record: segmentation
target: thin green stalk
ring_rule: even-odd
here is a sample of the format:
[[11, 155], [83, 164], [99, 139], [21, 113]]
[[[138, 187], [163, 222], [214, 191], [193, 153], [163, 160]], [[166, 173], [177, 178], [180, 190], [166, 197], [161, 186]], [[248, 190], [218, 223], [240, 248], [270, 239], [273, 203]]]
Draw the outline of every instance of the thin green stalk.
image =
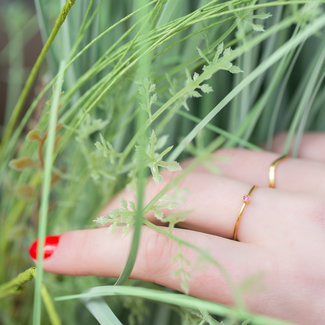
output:
[[[155, 0], [148, 3], [142, 8], [140, 8], [131, 13], [120, 20], [108, 28], [89, 43], [72, 58], [68, 63], [68, 65], [72, 64], [73, 63], [85, 52], [92, 46], [111, 31], [118, 26], [143, 10], [155, 2]], [[103, 57], [107, 56], [110, 53], [105, 53]], [[101, 62], [101, 59], [97, 60]], [[111, 49], [108, 50], [111, 51]]]
[[[71, 34], [69, 20], [67, 17], [65, 24], [62, 25], [62, 35], [63, 33], [62, 42], [62, 49], [61, 58], [66, 61], [68, 60], [71, 52]], [[66, 88], [70, 88], [75, 84], [76, 80], [76, 76], [75, 69], [74, 65], [71, 65], [67, 71], [66, 74], [66, 78], [65, 82]], [[63, 8], [65, 4], [65, 0], [60, 0], [61, 6]], [[78, 93], [76, 93], [74, 97], [75, 102], [76, 101], [78, 97]]]
[[164, 2], [163, 8], [158, 20], [157, 19], [156, 27], [159, 27], [167, 23], [171, 20], [171, 18], [175, 12], [179, 12], [180, 6], [182, 3], [178, 1], [170, 0], [165, 0]]
[[294, 157], [298, 155], [298, 152], [299, 148], [306, 126], [308, 120], [311, 116], [310, 112], [314, 103], [314, 101], [318, 92], [320, 88], [323, 83], [325, 76], [325, 72], [323, 72], [314, 88], [313, 92], [311, 95], [307, 105], [306, 106], [300, 121], [294, 141], [294, 144], [292, 150], [292, 154]]
[[[206, 128], [214, 132], [223, 136], [225, 142], [226, 139], [231, 140], [235, 143], [237, 143], [249, 149], [257, 151], [263, 150], [259, 147], [241, 138], [236, 136], [236, 135], [222, 129], [216, 126], [211, 124], [206, 124]], [[177, 110], [177, 114], [182, 116], [193, 121], [197, 123], [197, 124], [200, 123], [201, 119], [194, 116], [182, 110], [178, 111]]]
[[[284, 147], [284, 153], [288, 153], [295, 133], [298, 127], [298, 124], [302, 117], [305, 110], [309, 108], [311, 104], [310, 99], [313, 93], [319, 75], [325, 59], [325, 46], [320, 48], [321, 51], [316, 62], [313, 70], [310, 77], [307, 85], [305, 89], [299, 105], [297, 109], [292, 122], [290, 126]], [[296, 145], [294, 153], [292, 154], [296, 155], [298, 148]]]
[[[40, 29], [41, 37], [44, 44], [45, 44], [50, 34], [49, 24], [48, 23], [48, 19], [45, 14], [45, 10], [44, 5], [42, 0], [34, 0], [36, 11], [36, 15]], [[51, 67], [53, 71], [58, 67], [57, 64], [58, 64], [55, 53], [53, 48], [51, 47], [49, 50], [51, 59], [50, 62]]]
[[[141, 97], [138, 101], [136, 124], [138, 130], [142, 130], [138, 139], [138, 148], [136, 156], [137, 182], [137, 200], [134, 226], [133, 229], [133, 233], [131, 245], [127, 261], [121, 274], [115, 285], [123, 284], [129, 277], [133, 269], [136, 259], [141, 235], [142, 223], [144, 217], [143, 212], [146, 179], [147, 175], [145, 165], [146, 167], [145, 155], [148, 138], [146, 134], [146, 130], [143, 126], [146, 120], [146, 112], [141, 107]], [[151, 57], [149, 54], [139, 61], [138, 72], [137, 74], [139, 82], [143, 82], [144, 79], [149, 78], [150, 72]], [[144, 35], [149, 35], [151, 23], [146, 19], [140, 30]], [[146, 4], [147, 0], [139, 0], [135, 3], [141, 8]], [[145, 17], [149, 17], [149, 10], [140, 13]]]
[[67, 0], [67, 1], [60, 14], [51, 33], [40, 54], [36, 62], [33, 67], [20, 96], [14, 109], [7, 126], [2, 139], [0, 147], [0, 158], [10, 138], [20, 114], [23, 108], [26, 101], [28, 95], [32, 87], [37, 76], [39, 70], [44, 60], [49, 49], [66, 18], [70, 10], [74, 4], [76, 0]]
[[58, 80], [54, 91], [52, 104], [50, 112], [49, 129], [45, 156], [44, 171], [40, 211], [39, 219], [38, 238], [39, 239], [37, 255], [37, 275], [35, 283], [33, 318], [33, 325], [41, 325], [41, 290], [43, 274], [43, 258], [44, 242], [46, 234], [47, 218], [48, 213], [49, 199], [53, 161], [53, 154], [55, 139], [55, 134], [57, 119], [60, 96], [62, 88], [65, 64], [61, 62], [59, 71]]
[[[292, 59], [294, 53], [293, 49], [287, 53], [287, 54], [283, 56], [279, 64], [275, 67], [276, 71], [272, 73], [272, 77], [267, 87], [265, 92], [261, 95], [257, 102], [253, 107], [251, 111], [255, 113], [251, 115], [253, 119], [248, 119], [243, 121], [240, 129], [243, 130], [245, 125], [247, 126], [244, 138], [245, 137], [246, 139], [250, 137], [255, 127], [257, 122], [265, 107], [274, 92], [276, 88]], [[296, 30], [291, 38], [297, 37], [298, 32], [298, 28]], [[232, 147], [233, 141], [227, 145]], [[304, 42], [302, 42], [300, 46], [303, 46]], [[261, 118], [258, 123], [262, 123]], [[249, 120], [249, 126], [247, 125]], [[265, 127], [261, 129], [266, 129]]]
[[31, 267], [20, 274], [12, 280], [4, 284], [0, 285], [0, 299], [5, 298], [11, 295], [19, 293], [22, 291], [24, 285], [34, 279], [36, 274], [36, 269], [35, 267]]
[[45, 285], [43, 283], [42, 285], [41, 292], [43, 301], [50, 319], [52, 325], [61, 325], [61, 321], [59, 316], [56, 310], [55, 309], [53, 302], [49, 293]]
[[171, 304], [197, 310], [204, 310], [216, 315], [227, 317], [234, 317], [239, 320], [249, 320], [249, 324], [264, 325], [268, 324], [273, 325], [293, 325], [293, 323], [276, 319], [271, 317], [256, 314], [252, 314], [248, 312], [239, 312], [238, 310], [223, 306], [209, 301], [205, 301], [197, 298], [177, 293], [172, 293], [159, 290], [128, 286], [104, 286], [100, 287], [92, 288], [92, 291], [88, 293], [77, 294], [58, 297], [54, 300], [63, 301], [73, 299], [80, 299], [107, 296], [114, 296], [118, 295], [140, 297], [168, 304]]
[[[76, 40], [71, 50], [70, 54], [70, 58], [72, 58], [77, 50], [83, 38], [85, 33], [88, 29], [90, 26], [90, 25], [98, 12], [99, 6], [94, 10], [94, 12], [88, 21], [88, 18], [89, 16], [94, 3], [94, 0], [90, 0], [88, 6], [85, 16], [81, 24], [78, 35], [76, 38]], [[66, 64], [69, 65], [69, 64], [70, 63]]]
[[[262, 62], [274, 52], [276, 48], [276, 44], [278, 40], [278, 35], [274, 33], [268, 40], [263, 49], [262, 58], [261, 56], [260, 62]], [[251, 89], [251, 93], [252, 101], [254, 101], [261, 87], [264, 80], [264, 76], [262, 76], [256, 80], [252, 85]], [[272, 17], [272, 24], [274, 25], [278, 24], [281, 20], [281, 18], [283, 10], [283, 6], [277, 6], [275, 9], [275, 13]]]
[[15, 42], [11, 41], [9, 45], [8, 62], [7, 90], [7, 98], [5, 110], [5, 125], [7, 124], [9, 119], [10, 113], [14, 106], [16, 98], [18, 97], [21, 91], [25, 77], [24, 61], [23, 52], [24, 46], [23, 37], [25, 36], [18, 32], [15, 38]]
[[288, 83], [296, 62], [303, 47], [304, 43], [305, 42], [301, 43], [290, 62], [290, 66], [288, 67], [287, 72], [282, 81], [279, 85], [279, 90], [275, 103], [272, 107], [272, 113], [271, 117], [269, 121], [269, 125], [267, 134], [266, 145], [266, 149], [270, 151], [271, 151], [272, 143], [275, 134], [276, 128], [276, 123], [279, 116], [282, 101], [285, 93], [286, 87]]

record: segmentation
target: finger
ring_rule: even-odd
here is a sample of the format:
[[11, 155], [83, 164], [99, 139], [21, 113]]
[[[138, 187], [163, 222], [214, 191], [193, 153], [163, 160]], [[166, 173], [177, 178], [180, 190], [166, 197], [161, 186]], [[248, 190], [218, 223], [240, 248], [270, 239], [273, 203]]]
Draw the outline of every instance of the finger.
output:
[[[317, 132], [312, 132], [303, 135], [299, 148], [298, 157], [323, 162], [325, 162], [325, 133]], [[273, 141], [272, 146], [272, 151], [279, 153], [283, 152], [283, 150], [287, 136], [286, 132], [276, 136]]]
[[[222, 149], [217, 151], [213, 158], [214, 165], [218, 167], [222, 176], [232, 178], [250, 184], [256, 184], [262, 187], [269, 187], [269, 170], [270, 166], [279, 156], [278, 154], [264, 151], [259, 152], [243, 149]], [[324, 163], [300, 159], [289, 158], [279, 163], [276, 168], [275, 175], [276, 188], [296, 192], [309, 192], [315, 195], [325, 195], [325, 182], [320, 182], [319, 179], [325, 179], [325, 168]], [[203, 163], [196, 170], [202, 172], [210, 172]]]
[[[166, 216], [183, 211], [187, 211], [185, 221], [179, 224], [183, 227], [228, 238], [232, 238], [236, 221], [243, 203], [242, 199], [249, 191], [252, 186], [229, 178], [225, 178], [207, 173], [193, 172], [184, 178], [178, 187], [185, 190], [183, 203], [173, 210], [161, 209]], [[312, 197], [302, 194], [265, 188], [258, 188], [251, 194], [251, 199], [242, 216], [238, 232], [238, 239], [243, 242], [268, 245], [274, 241], [283, 244], [283, 238], [288, 238], [287, 230], [291, 228], [301, 216], [310, 216], [314, 213], [321, 213], [323, 204]], [[157, 185], [152, 181], [147, 188], [146, 197], [147, 202], [159, 192], [164, 184]], [[299, 229], [291, 229], [290, 237], [298, 236]], [[113, 204], [118, 205], [116, 198], [111, 205], [106, 206], [106, 214]], [[154, 215], [151, 211], [147, 217], [154, 220]], [[168, 179], [162, 182], [168, 183]]]
[[[183, 265], [192, 278], [188, 282], [190, 294], [199, 297], [223, 303], [232, 303], [232, 294], [228, 284], [223, 275], [218, 268], [202, 258], [199, 253], [184, 245], [180, 247], [178, 243], [168, 237], [149, 228], [144, 226], [142, 233], [136, 262], [131, 277], [137, 279], [154, 282], [178, 290], [182, 291], [181, 280], [172, 274], [182, 266], [177, 262], [173, 262], [172, 258], [180, 254], [189, 261], [189, 265]], [[52, 255], [44, 261], [43, 266], [45, 270], [54, 273], [70, 275], [90, 275], [116, 277], [121, 273], [128, 255], [132, 234], [123, 235], [118, 231], [112, 234], [108, 232], [108, 227], [88, 230], [68, 232], [61, 235], [58, 246]], [[199, 247], [209, 254], [221, 264], [237, 286], [248, 277], [262, 273], [268, 275], [273, 264], [273, 258], [259, 248], [252, 245], [240, 243], [209, 235], [182, 229], [174, 229], [174, 235]]]

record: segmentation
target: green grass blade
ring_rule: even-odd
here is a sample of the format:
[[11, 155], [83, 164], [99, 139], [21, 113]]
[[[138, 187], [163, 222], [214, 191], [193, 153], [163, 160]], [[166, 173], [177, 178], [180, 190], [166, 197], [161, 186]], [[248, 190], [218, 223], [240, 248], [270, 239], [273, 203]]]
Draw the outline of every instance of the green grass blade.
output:
[[244, 79], [217, 105], [213, 108], [210, 112], [179, 144], [173, 151], [169, 158], [172, 161], [177, 159], [184, 149], [196, 136], [226, 105], [248, 85], [280, 59], [288, 52], [296, 47], [302, 42], [306, 39], [325, 26], [325, 16], [319, 18], [311, 24], [303, 31], [294, 38], [290, 40], [283, 45], [266, 60], [262, 63], [254, 70]]
[[[48, 20], [45, 14], [46, 10], [44, 5], [43, 0], [34, 0], [38, 22], [38, 23], [40, 27], [41, 36], [44, 44], [45, 44], [50, 34], [50, 28], [48, 22]], [[53, 71], [54, 70], [58, 68], [58, 64], [56, 56], [52, 47], [49, 49], [50, 57], [50, 63], [52, 67]]]
[[[99, 323], [99, 324], [104, 325], [122, 325], [122, 324], [118, 319], [110, 308], [107, 304], [102, 298], [98, 297], [98, 298], [83, 299], [83, 301], [89, 311]], [[94, 290], [93, 288], [87, 291], [91, 294]]]
[[[297, 131], [300, 122], [302, 117], [305, 110], [309, 110], [312, 104], [311, 99], [314, 90], [318, 80], [318, 77], [321, 71], [325, 58], [325, 46], [320, 47], [320, 52], [318, 56], [318, 60], [315, 63], [314, 68], [310, 77], [306, 88], [305, 89], [298, 107], [294, 116], [293, 120], [289, 129], [284, 148], [284, 152], [287, 153], [293, 140], [294, 135]], [[294, 157], [297, 155], [298, 145], [295, 145], [293, 153]], [[298, 143], [300, 138], [301, 138], [301, 134], [302, 130], [301, 129], [300, 134], [297, 139]]]
[[54, 306], [53, 302], [49, 293], [45, 285], [43, 283], [42, 285], [41, 292], [42, 298], [48, 314], [51, 324], [52, 325], [61, 325], [61, 321], [59, 316]]
[[[133, 269], [136, 260], [140, 239], [142, 226], [143, 214], [144, 195], [147, 174], [145, 166], [146, 166], [145, 154], [148, 141], [148, 137], [146, 135], [146, 129], [143, 127], [146, 120], [146, 112], [141, 108], [140, 99], [139, 97], [137, 108], [138, 112], [137, 113], [136, 124], [137, 130], [141, 130], [140, 135], [138, 139], [138, 143], [136, 155], [137, 183], [137, 190], [136, 188], [137, 199], [135, 218], [132, 241], [128, 258], [124, 268], [116, 284], [117, 285], [123, 284], [129, 277]], [[151, 55], [147, 55], [139, 61], [138, 72], [138, 82], [141, 82], [150, 76]], [[151, 23], [146, 19], [141, 27], [141, 32], [145, 35], [149, 35]], [[137, 8], [143, 7], [149, 2], [146, 0], [137, 0]], [[140, 13], [145, 17], [149, 17], [149, 10]]]
[[275, 319], [270, 317], [241, 312], [240, 314], [237, 310], [208, 301], [177, 293], [171, 293], [158, 290], [137, 287], [123, 286], [103, 286], [92, 288], [91, 292], [81, 294], [69, 295], [56, 298], [56, 301], [61, 301], [73, 299], [79, 299], [108, 296], [122, 295], [140, 297], [164, 303], [176, 305], [197, 310], [204, 310], [214, 314], [226, 317], [234, 317], [242, 320], [249, 319], [251, 324], [259, 324], [263, 325], [267, 324], [274, 325], [293, 325], [292, 323]]
[[33, 85], [42, 64], [49, 49], [66, 18], [70, 10], [74, 4], [76, 0], [68, 0], [65, 5], [60, 14], [52, 31], [37, 60], [26, 82], [21, 94], [13, 111], [11, 115], [0, 145], [0, 158], [10, 138], [22, 109], [26, 101], [28, 95]]
[[41, 325], [41, 296], [43, 272], [42, 265], [43, 267], [43, 256], [44, 242], [46, 234], [47, 218], [48, 212], [50, 188], [53, 160], [53, 154], [55, 139], [55, 133], [57, 118], [60, 96], [62, 88], [65, 64], [62, 62], [60, 66], [59, 74], [53, 96], [53, 100], [50, 113], [49, 127], [47, 145], [45, 156], [45, 160], [43, 180], [41, 202], [39, 220], [38, 238], [39, 238], [37, 265], [37, 274], [35, 284], [35, 286], [33, 316], [33, 325]]

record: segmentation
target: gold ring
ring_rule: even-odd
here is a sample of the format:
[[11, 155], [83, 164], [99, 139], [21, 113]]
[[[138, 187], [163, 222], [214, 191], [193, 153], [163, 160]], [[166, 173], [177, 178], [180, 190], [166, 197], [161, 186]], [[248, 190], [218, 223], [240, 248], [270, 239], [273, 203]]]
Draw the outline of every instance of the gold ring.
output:
[[278, 158], [274, 161], [272, 163], [269, 168], [269, 187], [271, 188], [275, 188], [275, 171], [278, 164], [282, 161], [283, 161], [290, 157], [286, 154]]
[[234, 227], [233, 234], [233, 240], [234, 240], [238, 241], [237, 236], [239, 226], [241, 219], [246, 207], [248, 204], [250, 200], [250, 197], [253, 192], [257, 187], [256, 185], [253, 185], [248, 194], [243, 196], [242, 201], [243, 203], [240, 210]]

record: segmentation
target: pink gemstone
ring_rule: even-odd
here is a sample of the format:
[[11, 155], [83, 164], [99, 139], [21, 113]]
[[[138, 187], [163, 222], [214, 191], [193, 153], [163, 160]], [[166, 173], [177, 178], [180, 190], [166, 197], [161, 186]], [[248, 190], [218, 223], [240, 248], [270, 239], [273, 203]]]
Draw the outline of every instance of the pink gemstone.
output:
[[243, 201], [246, 202], [250, 201], [249, 200], [249, 196], [248, 195], [244, 195], [243, 197]]

